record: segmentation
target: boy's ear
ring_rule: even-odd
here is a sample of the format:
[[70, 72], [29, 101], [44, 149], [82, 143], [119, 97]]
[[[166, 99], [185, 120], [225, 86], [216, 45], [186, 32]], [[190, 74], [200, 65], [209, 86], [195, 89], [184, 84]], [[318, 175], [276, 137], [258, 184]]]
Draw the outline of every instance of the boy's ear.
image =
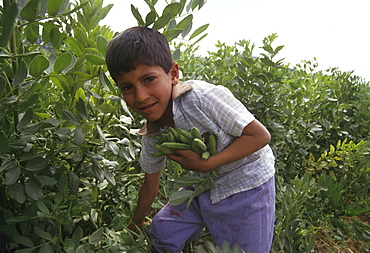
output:
[[178, 63], [174, 62], [172, 65], [169, 73], [171, 77], [172, 83], [172, 85], [176, 85], [179, 81], [179, 68]]

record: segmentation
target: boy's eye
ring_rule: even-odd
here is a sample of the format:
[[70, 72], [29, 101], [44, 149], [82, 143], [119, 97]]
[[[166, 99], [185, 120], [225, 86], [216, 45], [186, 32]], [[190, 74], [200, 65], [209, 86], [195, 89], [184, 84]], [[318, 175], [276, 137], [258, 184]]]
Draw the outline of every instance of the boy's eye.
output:
[[144, 81], [146, 82], [150, 82], [154, 80], [156, 78], [154, 77], [147, 77], [147, 79], [146, 77]]
[[132, 85], [123, 85], [125, 86], [120, 86], [120, 90], [123, 91], [127, 91], [131, 89], [132, 87]]

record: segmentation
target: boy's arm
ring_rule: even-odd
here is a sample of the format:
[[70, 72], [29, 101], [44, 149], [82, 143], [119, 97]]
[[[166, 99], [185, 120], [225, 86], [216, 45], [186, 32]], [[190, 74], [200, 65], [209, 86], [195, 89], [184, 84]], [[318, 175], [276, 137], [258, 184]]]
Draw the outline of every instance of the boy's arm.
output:
[[166, 155], [171, 159], [181, 164], [184, 169], [195, 171], [204, 172], [209, 172], [221, 166], [229, 163], [243, 158], [257, 151], [267, 145], [270, 141], [270, 135], [268, 131], [258, 120], [254, 120], [249, 124], [245, 127], [240, 137], [236, 138], [233, 143], [223, 150], [216, 154], [211, 156], [206, 160], [204, 160], [196, 153], [190, 150], [176, 150], [176, 155]]
[[140, 189], [139, 194], [138, 202], [131, 222], [128, 227], [129, 229], [133, 230], [135, 227], [135, 225], [140, 226], [144, 225], [144, 223], [145, 217], [150, 209], [153, 202], [157, 195], [159, 186], [160, 176], [161, 171], [157, 171], [159, 172], [152, 174], [145, 173], [144, 181]]

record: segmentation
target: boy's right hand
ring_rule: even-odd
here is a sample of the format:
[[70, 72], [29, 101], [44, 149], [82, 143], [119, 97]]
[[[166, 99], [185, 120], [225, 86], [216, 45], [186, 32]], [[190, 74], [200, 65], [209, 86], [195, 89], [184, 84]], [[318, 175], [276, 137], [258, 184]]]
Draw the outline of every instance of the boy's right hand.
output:
[[194, 151], [190, 150], [174, 149], [175, 154], [174, 155], [168, 154], [166, 154], [167, 157], [172, 160], [180, 164], [182, 168], [193, 171], [204, 172], [209, 172], [214, 169], [209, 166], [209, 159], [202, 159], [200, 155]]

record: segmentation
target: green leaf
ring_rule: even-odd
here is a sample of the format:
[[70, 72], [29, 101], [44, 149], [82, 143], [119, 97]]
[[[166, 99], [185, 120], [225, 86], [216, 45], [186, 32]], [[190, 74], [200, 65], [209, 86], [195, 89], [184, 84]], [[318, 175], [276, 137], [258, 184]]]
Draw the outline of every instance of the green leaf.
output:
[[31, 220], [31, 217], [29, 216], [18, 216], [16, 217], [11, 217], [6, 219], [5, 222], [8, 224], [15, 224], [20, 223], [27, 222]]
[[83, 247], [83, 245], [80, 245], [76, 248], [75, 253], [86, 253], [86, 252]]
[[162, 15], [169, 13], [171, 15], [171, 19], [175, 18], [176, 15], [181, 13], [178, 13], [182, 10], [183, 6], [181, 3], [172, 3], [168, 5], [164, 8]]
[[85, 135], [83, 127], [80, 127], [76, 128], [76, 129], [74, 133], [74, 142], [76, 145], [80, 145], [84, 142], [85, 138]]
[[61, 7], [63, 2], [65, 1], [63, 0], [51, 0], [53, 1], [48, 1], [48, 12], [50, 16], [54, 16], [57, 15]]
[[34, 112], [34, 114], [35, 114], [37, 118], [42, 119], [47, 119], [52, 118], [50, 117], [52, 116], [47, 113]]
[[131, 3], [131, 11], [138, 23], [138, 25], [145, 25], [145, 24], [138, 10], [138, 8], [137, 8], [133, 5]]
[[17, 166], [17, 162], [13, 161], [7, 161], [9, 162], [4, 162], [0, 167], [0, 172], [1, 172], [10, 168], [16, 167]]
[[182, 0], [178, 1], [182, 4], [182, 7], [180, 11], [180, 15], [182, 13], [185, 7], [187, 0]]
[[[106, 142], [108, 141], [105, 136], [100, 126], [98, 125], [96, 125], [97, 131], [101, 138]], [[99, 167], [101, 166], [96, 166]]]
[[33, 117], [33, 110], [30, 106], [30, 109], [29, 107], [25, 113], [22, 118], [17, 125], [17, 129], [18, 131], [22, 129], [26, 126], [32, 121]]
[[30, 0], [22, 10], [21, 9], [20, 16], [23, 18], [28, 21], [34, 21], [37, 17], [37, 10], [38, 0]]
[[108, 42], [104, 37], [100, 36], [99, 35], [96, 41], [97, 44], [97, 48], [102, 55], [105, 56], [106, 54], [106, 50]]
[[35, 22], [27, 25], [24, 30], [25, 35], [27, 39], [30, 43], [35, 43], [40, 36], [39, 31], [39, 23]]
[[170, 42], [174, 39], [177, 38], [180, 33], [182, 33], [182, 30], [168, 30], [162, 33], [166, 36], [166, 37], [169, 42]]
[[128, 114], [129, 118], [130, 116], [133, 120], [134, 118], [129, 109], [125, 101], [123, 100], [125, 99], [120, 98], [121, 105], [122, 109]]
[[61, 43], [65, 36], [65, 35], [59, 32], [59, 28], [57, 27], [53, 27], [50, 31], [50, 41], [53, 47], [58, 48], [60, 47]]
[[47, 126], [47, 128], [50, 128], [51, 126], [58, 127], [61, 123], [62, 122], [54, 118], [49, 118], [50, 116], [49, 114], [47, 118], [46, 116], [47, 119], [44, 122], [44, 126]]
[[100, 237], [101, 237], [104, 231], [104, 229], [105, 228], [101, 227], [95, 231], [89, 238], [89, 243], [92, 244], [98, 243], [100, 241]]
[[17, 243], [31, 248], [34, 247], [34, 244], [30, 238], [17, 234], [14, 234], [13, 237], [14, 241]]
[[39, 131], [44, 123], [45, 122], [38, 122], [30, 124], [28, 126], [23, 128], [22, 131], [23, 134], [33, 134]]
[[109, 104], [105, 103], [102, 104], [98, 106], [96, 106], [96, 109], [103, 113], [111, 113], [116, 111], [117, 110], [116, 107], [113, 106]]
[[181, 56], [181, 52], [180, 49], [176, 49], [173, 53], [172, 56], [174, 61], [179, 60]]
[[0, 45], [1, 47], [5, 47], [7, 46], [14, 28], [15, 23], [18, 12], [17, 2], [13, 1], [11, 1], [7, 7], [4, 11], [3, 9], [1, 23], [2, 21], [2, 30], [1, 34]]
[[94, 27], [103, 19], [105, 18], [110, 11], [114, 5], [112, 4], [108, 4], [108, 5], [104, 7], [99, 9], [99, 10], [95, 16], [93, 23], [92, 23]]
[[85, 31], [79, 27], [76, 27], [74, 30], [74, 36], [77, 40], [83, 47], [87, 47], [89, 45], [88, 38], [86, 32], [87, 31]]
[[68, 174], [68, 186], [71, 192], [71, 194], [76, 195], [77, 195], [78, 191], [78, 188], [80, 184], [80, 178], [72, 171], [71, 170]]
[[145, 20], [145, 26], [148, 26], [152, 24], [152, 22], [153, 24], [155, 20], [157, 16], [157, 15], [155, 11], [152, 11], [148, 13]]
[[0, 154], [4, 153], [9, 150], [10, 142], [7, 136], [4, 131], [1, 130], [0, 133], [0, 144], [1, 142], [0, 149]]
[[196, 44], [200, 41], [209, 34], [205, 34], [203, 35], [197, 40], [192, 44]]
[[174, 205], [178, 205], [181, 204], [191, 197], [193, 193], [193, 191], [189, 190], [180, 190], [182, 191], [177, 191], [173, 193], [172, 194], [169, 199], [170, 204]]
[[37, 177], [40, 181], [42, 185], [55, 185], [57, 183], [56, 180], [55, 180], [48, 176], [44, 175], [37, 175]]
[[42, 229], [36, 226], [34, 228], [35, 235], [36, 234], [40, 237], [48, 241], [52, 241], [53, 238], [51, 234], [42, 230]]
[[188, 15], [182, 20], [177, 24], [176, 29], [182, 29], [182, 30], [186, 28], [189, 24], [191, 24], [193, 19], [193, 15], [191, 14], [189, 15]]
[[[11, 198], [15, 200], [19, 203], [22, 204], [24, 203], [26, 199], [25, 190], [23, 185], [19, 183], [15, 183], [13, 184], [8, 186], [7, 189], [10, 198]], [[17, 222], [16, 222], [14, 223], [19, 223]]]
[[[135, 151], [134, 153], [135, 149], [135, 148], [132, 141], [130, 141], [129, 144], [128, 148], [130, 156], [133, 158], [135, 158]], [[116, 148], [118, 149], [118, 147]], [[118, 152], [118, 150], [116, 151]]]
[[105, 177], [108, 182], [112, 185], [114, 186], [116, 185], [116, 181], [114, 175], [106, 168], [104, 171]]
[[87, 110], [87, 108], [85, 102], [82, 98], [78, 98], [80, 99], [76, 102], [76, 108], [79, 115], [83, 118], [87, 120], [89, 120], [89, 114]]
[[0, 101], [0, 108], [3, 107], [10, 105], [16, 102], [17, 102], [18, 98], [18, 96], [14, 95], [12, 96], [10, 96], [5, 98]]
[[43, 23], [39, 23], [42, 25], [42, 36], [41, 36], [44, 43], [45, 44], [51, 42], [51, 40], [50, 33], [52, 29], [56, 27], [56, 25], [52, 22], [47, 22]]
[[76, 55], [81, 57], [84, 53], [84, 49], [80, 43], [73, 37], [67, 37], [65, 40], [65, 42], [73, 53]]
[[117, 91], [117, 90], [112, 83], [108, 78], [104, 72], [102, 68], [100, 68], [99, 71], [99, 80], [102, 85], [104, 88], [104, 89], [113, 93], [116, 93]]
[[39, 199], [42, 195], [42, 187], [40, 182], [41, 181], [31, 178], [25, 183], [25, 191], [28, 196], [35, 200], [39, 200]]
[[191, 3], [191, 8], [193, 12], [195, 8], [200, 4], [201, 0], [193, 0]]
[[162, 28], [167, 25], [170, 22], [171, 18], [171, 14], [169, 13], [165, 13], [167, 14], [164, 14], [160, 17], [159, 17], [157, 21], [155, 21], [152, 28], [156, 30], [158, 30]]
[[23, 249], [19, 249], [14, 252], [16, 253], [32, 253], [33, 252], [35, 248], [25, 248]]
[[41, 247], [39, 253], [54, 253], [54, 249], [51, 245], [50, 243], [48, 244], [46, 244]]
[[62, 73], [62, 71], [66, 69], [70, 65], [72, 61], [72, 57], [71, 53], [68, 52], [64, 52], [66, 53], [61, 54], [57, 59], [54, 64], [54, 71], [58, 74]]
[[172, 19], [169, 23], [166, 28], [167, 32], [169, 30], [173, 30], [176, 26], [177, 23], [175, 19]]
[[72, 236], [71, 240], [75, 248], [76, 247], [78, 246], [80, 241], [83, 237], [83, 230], [79, 225], [75, 230]]
[[18, 139], [16, 140], [12, 140], [10, 141], [9, 150], [10, 153], [16, 153], [23, 150], [23, 149], [27, 147], [27, 142], [23, 139]]
[[193, 198], [197, 196], [203, 192], [207, 190], [201, 183], [194, 191], [193, 194], [192, 198], [193, 196]]
[[206, 24], [202, 26], [195, 30], [191, 35], [189, 39], [190, 40], [197, 36], [203, 32], [208, 28], [209, 24]]
[[345, 210], [345, 214], [349, 216], [357, 216], [370, 211], [370, 208], [352, 208], [349, 210]]
[[19, 167], [14, 167], [10, 169], [9, 169], [5, 175], [4, 184], [5, 185], [10, 185], [15, 184], [21, 174], [21, 168]]
[[45, 204], [45, 203], [41, 201], [37, 201], [37, 206], [41, 212], [42, 212], [46, 215], [49, 214], [49, 210]]
[[188, 175], [190, 176], [183, 176], [178, 178], [174, 180], [175, 183], [181, 187], [185, 187], [200, 183], [204, 181], [204, 179], [198, 176]]
[[77, 117], [71, 112], [67, 110], [64, 109], [62, 112], [62, 115], [65, 120], [75, 125], [77, 125], [81, 124], [81, 123]]
[[7, 83], [4, 77], [0, 75], [0, 98], [2, 95], [4, 90], [5, 90]]
[[24, 60], [22, 60], [19, 65], [18, 68], [15, 73], [13, 82], [13, 86], [17, 86], [24, 81], [24, 80], [27, 76], [28, 70], [26, 64]]
[[105, 59], [97, 55], [93, 55], [89, 54], [87, 55], [85, 55], [86, 60], [91, 63], [95, 65], [105, 65]]
[[44, 71], [48, 68], [50, 64], [48, 60], [43, 56], [41, 55], [37, 55], [33, 60], [30, 65], [29, 72], [29, 74], [35, 77], [37, 77], [43, 74]]
[[27, 162], [27, 163], [25, 167], [27, 171], [31, 171], [34, 172], [42, 170], [47, 167], [48, 163], [46, 159], [42, 157], [36, 157]]

